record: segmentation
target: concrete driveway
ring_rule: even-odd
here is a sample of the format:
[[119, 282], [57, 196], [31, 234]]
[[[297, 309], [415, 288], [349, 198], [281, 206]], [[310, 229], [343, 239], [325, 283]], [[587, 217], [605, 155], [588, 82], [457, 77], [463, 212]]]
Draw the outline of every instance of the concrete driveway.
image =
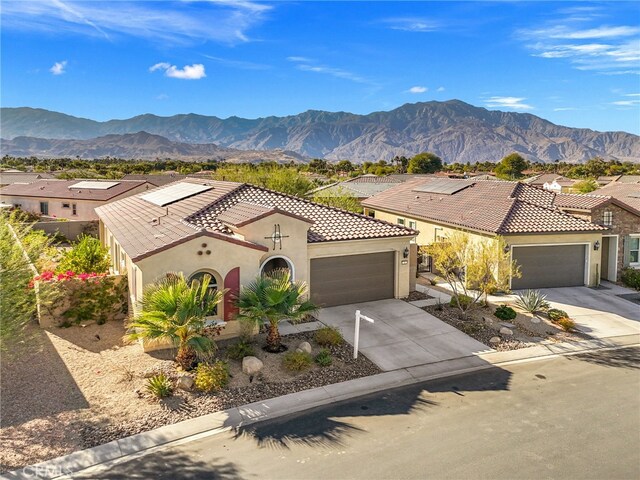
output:
[[469, 356], [482, 352], [492, 351], [488, 347], [422, 310], [401, 300], [390, 299], [378, 301], [324, 308], [318, 314], [319, 321], [339, 328], [347, 341], [353, 345], [354, 338], [355, 310], [360, 309], [361, 313], [375, 319], [375, 324], [362, 321], [360, 331], [360, 351], [383, 370], [388, 371]]
[[640, 334], [640, 305], [619, 297], [616, 295], [634, 293], [634, 291], [603, 281], [603, 289], [593, 289], [586, 287], [572, 287], [545, 289], [541, 289], [553, 307], [565, 310], [571, 318], [575, 320], [580, 330], [596, 338], [601, 338], [632, 334]]

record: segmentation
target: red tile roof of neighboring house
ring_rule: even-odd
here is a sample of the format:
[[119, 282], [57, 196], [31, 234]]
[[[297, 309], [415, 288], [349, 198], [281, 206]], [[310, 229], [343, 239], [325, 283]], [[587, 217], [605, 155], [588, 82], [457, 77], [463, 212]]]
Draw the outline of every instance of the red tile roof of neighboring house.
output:
[[407, 182], [372, 197], [362, 202], [366, 207], [388, 211], [435, 222], [495, 234], [572, 232], [605, 230], [605, 228], [563, 212], [553, 205], [554, 193], [517, 182], [495, 181], [449, 180], [449, 182], [462, 182], [470, 185], [452, 194], [442, 194], [421, 192], [429, 183], [436, 182], [440, 184], [448, 180], [426, 178]]
[[94, 180], [89, 180], [92, 182], [115, 183], [117, 184], [107, 189], [77, 188], [72, 187], [82, 181], [80, 180], [39, 180], [29, 184], [15, 184], [9, 185], [0, 189], [0, 195], [23, 197], [40, 197], [75, 200], [84, 200], [107, 201], [131, 190], [146, 184], [144, 181], [122, 181], [110, 180], [106, 181]]
[[401, 180], [394, 177], [386, 176], [381, 176], [370, 174], [358, 176], [348, 180], [345, 182], [354, 183], [381, 183], [385, 184], [390, 183], [401, 183]]
[[[205, 233], [237, 243], [241, 242], [229, 227], [234, 222], [242, 223], [271, 212], [279, 212], [311, 222], [307, 235], [308, 243], [333, 241], [411, 236], [417, 234], [414, 230], [365, 216], [318, 204], [302, 199], [251, 185], [239, 183], [189, 178], [177, 183], [192, 183], [212, 185], [212, 189], [172, 203], [164, 207], [159, 207], [142, 199], [138, 194], [97, 208], [96, 212], [130, 257], [135, 261]], [[258, 248], [262, 246], [244, 241], [245, 245]], [[167, 187], [159, 187], [156, 192]]]
[[567, 209], [583, 210], [588, 211], [609, 201], [611, 197], [603, 195], [583, 194], [574, 194], [556, 193], [554, 201], [554, 205], [560, 208]]
[[609, 196], [619, 204], [622, 204], [627, 207], [634, 210], [640, 216], [640, 183], [624, 183], [614, 182], [603, 187], [597, 190], [596, 193]]
[[523, 182], [531, 185], [540, 186], [544, 185], [546, 183], [551, 183], [554, 181], [561, 185], [569, 186], [574, 184], [577, 180], [570, 179], [561, 175], [553, 173], [546, 173], [544, 174], [540, 174], [523, 180]]

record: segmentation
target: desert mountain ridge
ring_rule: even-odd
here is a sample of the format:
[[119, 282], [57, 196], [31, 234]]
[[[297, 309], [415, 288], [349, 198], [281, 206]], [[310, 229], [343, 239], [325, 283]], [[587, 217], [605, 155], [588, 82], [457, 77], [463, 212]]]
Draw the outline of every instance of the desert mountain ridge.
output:
[[[532, 114], [489, 110], [456, 100], [404, 104], [394, 110], [374, 112], [366, 115], [310, 110], [296, 115], [247, 119], [236, 117], [222, 118], [195, 114], [181, 114], [168, 117], [146, 114], [124, 119], [101, 122], [50, 111], [25, 107], [1, 109], [0, 133], [3, 139], [2, 154], [15, 154], [18, 143], [26, 152], [47, 146], [43, 139], [51, 143], [51, 148], [66, 148], [70, 156], [78, 145], [87, 152], [92, 150], [92, 144], [105, 155], [133, 158], [141, 146], [132, 147], [126, 135], [144, 133], [165, 138], [171, 145], [157, 139], [158, 157], [164, 157], [173, 149], [184, 153], [188, 159], [189, 145], [197, 145], [211, 154], [217, 149], [290, 152], [303, 158], [348, 159], [355, 162], [389, 160], [398, 155], [411, 156], [424, 151], [434, 152], [447, 163], [460, 162], [497, 161], [511, 152], [517, 152], [531, 161], [550, 162], [557, 161], [582, 162], [596, 156], [623, 161], [640, 162], [640, 137], [626, 132], [599, 132], [588, 129], [559, 126]], [[75, 144], [55, 144], [55, 140], [82, 141], [89, 143]], [[144, 151], [152, 155], [151, 143]], [[123, 136], [120, 142], [110, 135]], [[28, 146], [21, 137], [30, 137]], [[105, 145], [107, 137], [111, 143], [108, 150]]]

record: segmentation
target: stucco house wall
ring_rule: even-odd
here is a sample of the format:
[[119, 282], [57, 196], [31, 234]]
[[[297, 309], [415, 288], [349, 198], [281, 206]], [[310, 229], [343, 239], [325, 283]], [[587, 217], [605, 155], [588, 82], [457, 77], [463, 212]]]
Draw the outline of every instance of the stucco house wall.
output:
[[[98, 201], [82, 199], [71, 199], [40, 197], [32, 197], [8, 195], [2, 195], [2, 201], [5, 203], [18, 206], [25, 211], [40, 215], [40, 202], [48, 202], [48, 216], [73, 220], [99, 220], [94, 209], [106, 203], [122, 199], [132, 195], [146, 191], [148, 188], [148, 184], [143, 184], [106, 201]], [[73, 204], [76, 204], [76, 215], [73, 215]], [[69, 204], [68, 208], [63, 207], [63, 204]]]
[[[602, 242], [602, 232], [595, 233], [573, 233], [549, 234], [503, 235], [504, 239], [511, 247], [515, 245], [572, 244], [589, 244], [588, 251], [589, 251], [587, 268], [588, 272], [588, 286], [597, 285], [599, 280], [596, 275], [599, 270], [601, 252], [593, 250], [593, 244], [597, 241]], [[446, 236], [459, 229], [444, 225], [409, 217], [405, 215], [375, 209], [375, 218], [397, 224], [397, 218], [404, 218], [405, 225], [409, 226], [409, 221], [415, 222], [417, 230], [421, 233], [417, 237], [416, 242], [419, 246], [428, 245], [436, 241], [436, 236]], [[481, 241], [492, 238], [492, 234], [470, 231], [462, 228], [458, 230], [466, 231], [476, 240]]]

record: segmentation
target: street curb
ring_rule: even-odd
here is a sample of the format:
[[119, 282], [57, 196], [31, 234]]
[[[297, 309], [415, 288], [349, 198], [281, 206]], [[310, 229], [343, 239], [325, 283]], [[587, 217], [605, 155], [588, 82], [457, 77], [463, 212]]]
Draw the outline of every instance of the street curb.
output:
[[104, 464], [124, 461], [128, 457], [134, 457], [195, 436], [210, 436], [265, 420], [272, 419], [324, 405], [389, 389], [508, 365], [600, 350], [608, 350], [640, 345], [640, 334], [632, 334], [601, 339], [540, 345], [523, 349], [500, 352], [491, 352], [405, 368], [298, 392], [197, 417], [169, 425], [56, 458], [4, 474], [0, 479], [66, 478], [74, 473]]

